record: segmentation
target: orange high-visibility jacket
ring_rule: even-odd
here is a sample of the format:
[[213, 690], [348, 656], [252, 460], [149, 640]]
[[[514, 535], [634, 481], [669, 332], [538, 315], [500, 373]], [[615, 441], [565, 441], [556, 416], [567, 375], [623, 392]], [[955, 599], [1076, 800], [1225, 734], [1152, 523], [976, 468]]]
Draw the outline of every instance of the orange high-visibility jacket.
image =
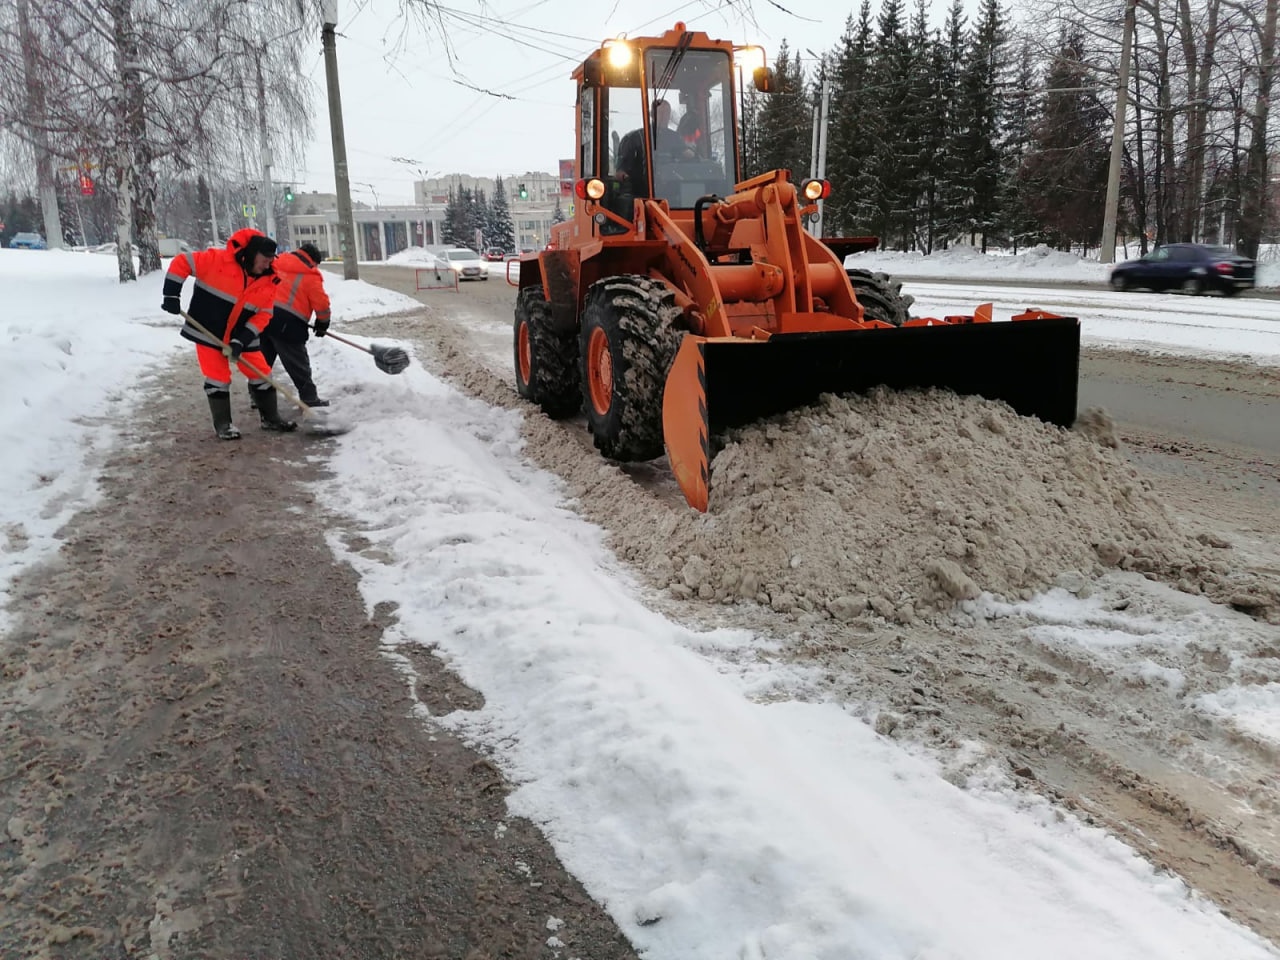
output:
[[330, 302], [323, 284], [323, 275], [313, 260], [300, 249], [277, 256], [272, 267], [280, 281], [276, 289], [276, 301], [270, 335], [303, 340], [307, 339], [307, 328], [313, 312], [317, 321], [328, 322], [330, 318]]
[[165, 277], [163, 292], [164, 296], [179, 295], [185, 278], [195, 277], [195, 286], [187, 312], [218, 339], [213, 341], [185, 322], [180, 335], [190, 340], [221, 348], [239, 331], [238, 339], [249, 349], [257, 349], [256, 340], [270, 321], [279, 279], [271, 271], [260, 277], [251, 277], [235, 259], [235, 253], [244, 247], [252, 237], [262, 233], [251, 229], [243, 229], [231, 235], [224, 248], [213, 248], [179, 255], [172, 260]]

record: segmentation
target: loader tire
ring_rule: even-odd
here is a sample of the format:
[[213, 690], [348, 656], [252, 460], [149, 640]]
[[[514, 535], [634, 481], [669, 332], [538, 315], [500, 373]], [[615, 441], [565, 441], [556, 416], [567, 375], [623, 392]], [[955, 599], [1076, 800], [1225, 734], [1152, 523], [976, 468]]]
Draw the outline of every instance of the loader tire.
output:
[[627, 462], [653, 459], [663, 454], [662, 400], [667, 374], [683, 337], [683, 315], [670, 290], [660, 282], [639, 275], [622, 275], [599, 281], [588, 290], [580, 335], [580, 372], [583, 405], [596, 448], [607, 458]]
[[520, 396], [536, 404], [552, 419], [564, 419], [575, 415], [581, 407], [582, 395], [578, 374], [577, 331], [560, 334], [553, 331], [550, 306], [540, 285], [521, 288], [516, 301], [513, 334], [514, 361], [517, 389]]
[[846, 269], [859, 304], [863, 307], [864, 318], [879, 320], [900, 328], [909, 318], [909, 310], [914, 300], [914, 296], [901, 294], [902, 282], [893, 280], [887, 273], [855, 269]]

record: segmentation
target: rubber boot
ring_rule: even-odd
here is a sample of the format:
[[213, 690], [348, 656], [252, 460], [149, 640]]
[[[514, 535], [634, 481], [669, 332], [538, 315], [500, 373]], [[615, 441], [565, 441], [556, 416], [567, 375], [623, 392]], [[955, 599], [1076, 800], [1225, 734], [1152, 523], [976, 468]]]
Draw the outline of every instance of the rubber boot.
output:
[[248, 384], [247, 387], [249, 399], [249, 410], [258, 410], [257, 391], [253, 388], [252, 384]]
[[256, 390], [257, 407], [259, 412], [262, 429], [277, 432], [291, 432], [297, 428], [296, 422], [282, 419], [278, 411], [278, 395], [275, 389], [270, 387], [264, 390]]
[[221, 391], [208, 394], [208, 401], [216, 434], [219, 439], [226, 440], [235, 440], [240, 438], [241, 434], [232, 422], [231, 401], [229, 392]]

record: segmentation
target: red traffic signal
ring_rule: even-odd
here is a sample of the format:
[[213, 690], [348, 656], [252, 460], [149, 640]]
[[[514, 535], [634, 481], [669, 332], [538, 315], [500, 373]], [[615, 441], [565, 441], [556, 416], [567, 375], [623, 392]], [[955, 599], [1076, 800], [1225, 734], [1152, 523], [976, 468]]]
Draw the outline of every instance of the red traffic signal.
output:
[[95, 192], [94, 182], [88, 175], [82, 173], [79, 178], [80, 193], [84, 196], [93, 196]]

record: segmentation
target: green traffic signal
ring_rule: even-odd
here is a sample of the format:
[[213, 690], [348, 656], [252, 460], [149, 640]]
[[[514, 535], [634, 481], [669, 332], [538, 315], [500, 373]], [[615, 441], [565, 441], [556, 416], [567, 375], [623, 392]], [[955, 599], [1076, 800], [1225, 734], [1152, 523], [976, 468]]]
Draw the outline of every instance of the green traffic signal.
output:
[[528, 199], [528, 192], [524, 184], [519, 184], [519, 197], [522, 199]]
[[287, 203], [292, 203], [294, 199], [294, 192], [292, 186], [285, 188], [285, 199]]

